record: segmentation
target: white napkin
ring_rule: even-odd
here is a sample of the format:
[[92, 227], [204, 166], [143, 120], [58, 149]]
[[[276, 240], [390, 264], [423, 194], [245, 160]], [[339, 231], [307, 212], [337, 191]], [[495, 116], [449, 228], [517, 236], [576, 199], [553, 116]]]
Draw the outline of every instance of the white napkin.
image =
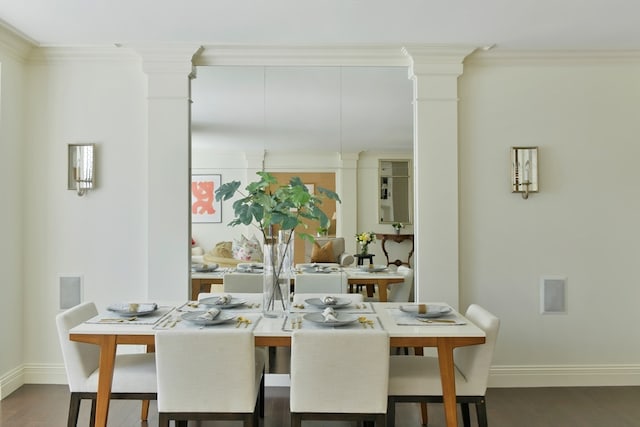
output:
[[199, 319], [208, 320], [212, 320], [216, 318], [221, 312], [221, 310], [217, 308], [212, 308], [210, 309], [204, 313], [196, 317]]
[[321, 300], [323, 304], [328, 305], [333, 305], [337, 304], [337, 298], [333, 296], [324, 296]]
[[338, 321], [336, 314], [333, 308], [329, 307], [326, 307], [322, 313], [325, 322], [334, 322]]
[[216, 302], [217, 305], [224, 305], [229, 304], [232, 300], [232, 296], [229, 294], [224, 294], [226, 295], [221, 295], [219, 296], [217, 301]]

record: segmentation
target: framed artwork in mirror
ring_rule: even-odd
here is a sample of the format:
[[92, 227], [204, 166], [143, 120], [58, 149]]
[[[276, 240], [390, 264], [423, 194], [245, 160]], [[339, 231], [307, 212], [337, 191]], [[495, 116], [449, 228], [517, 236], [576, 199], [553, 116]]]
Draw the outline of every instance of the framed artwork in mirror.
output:
[[222, 222], [222, 215], [221, 202], [215, 200], [215, 191], [221, 184], [221, 174], [212, 174], [210, 175], [192, 175], [191, 182], [191, 211], [192, 223], [218, 223]]

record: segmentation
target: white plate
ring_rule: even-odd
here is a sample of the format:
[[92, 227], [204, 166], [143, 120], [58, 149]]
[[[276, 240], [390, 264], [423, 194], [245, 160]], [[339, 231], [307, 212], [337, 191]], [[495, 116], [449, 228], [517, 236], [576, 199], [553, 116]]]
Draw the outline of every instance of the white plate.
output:
[[263, 273], [264, 268], [262, 263], [239, 263], [236, 267], [236, 271], [238, 272], [247, 273]]
[[131, 310], [130, 303], [117, 303], [111, 305], [107, 307], [108, 310], [116, 313], [122, 315], [129, 316], [134, 315], [139, 316], [143, 316], [152, 313], [156, 311], [158, 307], [156, 303], [138, 303], [138, 307], [137, 310]]
[[218, 303], [220, 297], [210, 297], [199, 300], [199, 304], [216, 307], [222, 309], [224, 309], [236, 307], [246, 303], [248, 301], [245, 299], [243, 299], [232, 297], [230, 302], [223, 304]]
[[314, 313], [308, 313], [303, 316], [304, 319], [310, 321], [319, 325], [332, 327], [335, 326], [343, 326], [358, 321], [358, 316], [353, 314], [343, 313], [335, 313], [336, 321], [326, 321], [322, 313], [316, 312]]
[[408, 305], [400, 306], [400, 310], [404, 312], [412, 314], [420, 318], [436, 318], [450, 313], [453, 310], [448, 305], [434, 304], [426, 304], [426, 313], [419, 313], [418, 310], [419, 304], [415, 304], [413, 305]]
[[368, 264], [370, 265], [362, 265], [358, 266], [358, 269], [363, 272], [377, 272], [386, 271], [389, 267], [385, 265], [372, 265]]
[[236, 315], [231, 314], [222, 312], [217, 316], [213, 319], [205, 319], [197, 317], [207, 312], [205, 311], [194, 311], [192, 312], [186, 312], [181, 315], [181, 318], [186, 321], [199, 325], [203, 325], [205, 326], [219, 324], [228, 322], [232, 321], [236, 319]]
[[328, 267], [307, 267], [303, 269], [304, 273], [313, 274], [318, 274], [329, 273], [333, 271]]
[[219, 266], [217, 265], [219, 264], [192, 264], [192, 272], [213, 272], [217, 270]]
[[330, 307], [335, 308], [339, 308], [347, 306], [352, 303], [350, 299], [342, 298], [336, 298], [336, 304], [327, 304], [323, 302], [321, 298], [310, 298], [305, 300], [305, 303], [312, 305], [319, 308], [325, 308]]

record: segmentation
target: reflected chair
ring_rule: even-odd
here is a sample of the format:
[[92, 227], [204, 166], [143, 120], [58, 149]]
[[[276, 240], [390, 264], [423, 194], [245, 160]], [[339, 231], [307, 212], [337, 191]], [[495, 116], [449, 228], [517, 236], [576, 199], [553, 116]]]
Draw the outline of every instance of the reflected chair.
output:
[[394, 284], [390, 285], [387, 298], [387, 301], [392, 302], [407, 302], [409, 301], [414, 282], [414, 270], [406, 266], [402, 265], [397, 268], [398, 273], [404, 276], [404, 283]]
[[305, 263], [322, 263], [335, 264], [344, 268], [354, 263], [354, 257], [345, 251], [345, 242], [344, 237], [315, 237], [313, 242], [305, 239], [305, 250], [304, 257]]
[[263, 275], [255, 273], [241, 273], [236, 272], [223, 275], [223, 292], [248, 293], [259, 293], [263, 292]]
[[[243, 329], [210, 329], [166, 330], [158, 331], [156, 338], [156, 356], [158, 372], [158, 398], [159, 426], [168, 427], [171, 419], [183, 424], [188, 420], [242, 420], [245, 427], [258, 427], [259, 417], [264, 415], [264, 379], [265, 361], [262, 352], [255, 352], [253, 331]], [[185, 358], [188, 354], [187, 364]]]
[[290, 395], [291, 427], [300, 427], [302, 420], [330, 420], [375, 421], [376, 425], [384, 426], [386, 420], [389, 354], [389, 336], [385, 330], [339, 329], [307, 329], [295, 330], [292, 335], [291, 346], [291, 376]]
[[[499, 327], [499, 319], [479, 305], [471, 304], [464, 317], [485, 331], [487, 341], [483, 344], [456, 348], [454, 352], [456, 394], [457, 401], [461, 406], [463, 422], [465, 427], [470, 427], [469, 403], [475, 404], [478, 423], [478, 427], [487, 427], [488, 423], [487, 418], [485, 397], [489, 373]], [[438, 361], [437, 357], [415, 356], [392, 356], [390, 360], [389, 381], [388, 425], [392, 427], [395, 423], [395, 402], [416, 402], [439, 403], [443, 402], [441, 381]]]
[[[76, 342], [69, 340], [69, 331], [74, 327], [98, 315], [95, 304], [91, 302], [85, 302], [56, 315], [56, 324], [69, 387], [71, 393], [67, 426], [71, 427], [77, 425], [81, 401], [88, 398], [92, 401], [89, 426], [95, 424], [95, 408], [98, 378], [100, 347], [93, 344]], [[139, 353], [135, 354], [116, 354], [112, 386], [111, 399], [120, 399], [139, 400], [143, 401], [141, 420], [147, 420], [149, 400], [155, 400], [157, 396], [155, 357], [153, 353]]]
[[345, 272], [339, 271], [341, 272], [319, 273], [302, 273], [296, 275], [294, 289], [296, 294], [301, 293], [315, 293], [334, 294], [346, 294], [347, 292], [348, 278]]

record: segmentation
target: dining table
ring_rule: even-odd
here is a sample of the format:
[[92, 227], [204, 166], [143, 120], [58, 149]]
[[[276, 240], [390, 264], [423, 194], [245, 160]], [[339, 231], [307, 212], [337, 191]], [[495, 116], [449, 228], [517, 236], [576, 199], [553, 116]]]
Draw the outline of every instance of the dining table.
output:
[[[364, 334], [369, 327], [384, 329], [389, 333], [391, 347], [433, 347], [437, 349], [442, 387], [446, 426], [451, 427], [457, 426], [456, 396], [453, 352], [456, 347], [484, 344], [485, 332], [454, 309], [446, 316], [450, 322], [422, 322], [404, 309], [416, 305], [412, 303], [354, 302], [339, 309], [359, 319], [346, 325], [329, 327], [355, 328], [362, 329]], [[146, 345], [148, 351], [154, 351], [155, 335], [159, 330], [172, 329], [185, 329], [204, 326], [194, 325], [187, 321], [190, 312], [202, 310], [203, 305], [196, 300], [176, 303], [158, 304], [159, 309], [167, 312], [155, 321], [145, 321], [143, 316], [131, 321], [132, 316], [123, 321], [101, 321], [100, 316], [113, 319], [113, 313], [103, 312], [92, 320], [83, 323], [70, 330], [69, 339], [73, 341], [94, 344], [100, 347], [99, 377], [96, 403], [95, 426], [106, 427], [107, 423], [114, 366], [117, 348], [121, 345]], [[230, 294], [242, 304], [223, 311], [242, 320], [208, 327], [250, 327], [254, 334], [256, 346], [273, 347], [291, 347], [291, 335], [298, 328], [322, 328], [327, 326], [310, 321], [316, 317], [308, 317], [309, 313], [321, 313], [323, 309], [306, 303], [293, 305], [285, 317], [270, 318], [262, 315], [262, 294]]]
[[[377, 286], [378, 292], [378, 300], [381, 302], [386, 302], [388, 298], [388, 288], [393, 285], [403, 283], [406, 277], [390, 269], [385, 269], [381, 271], [368, 271], [368, 269], [352, 268], [346, 267], [339, 270], [344, 271], [347, 275], [348, 284], [351, 286], [356, 285]], [[224, 274], [233, 273], [234, 269], [220, 269], [219, 271], [207, 272], [193, 272], [191, 282], [191, 299], [195, 300], [201, 292], [207, 292], [211, 289], [211, 285], [222, 285]]]

